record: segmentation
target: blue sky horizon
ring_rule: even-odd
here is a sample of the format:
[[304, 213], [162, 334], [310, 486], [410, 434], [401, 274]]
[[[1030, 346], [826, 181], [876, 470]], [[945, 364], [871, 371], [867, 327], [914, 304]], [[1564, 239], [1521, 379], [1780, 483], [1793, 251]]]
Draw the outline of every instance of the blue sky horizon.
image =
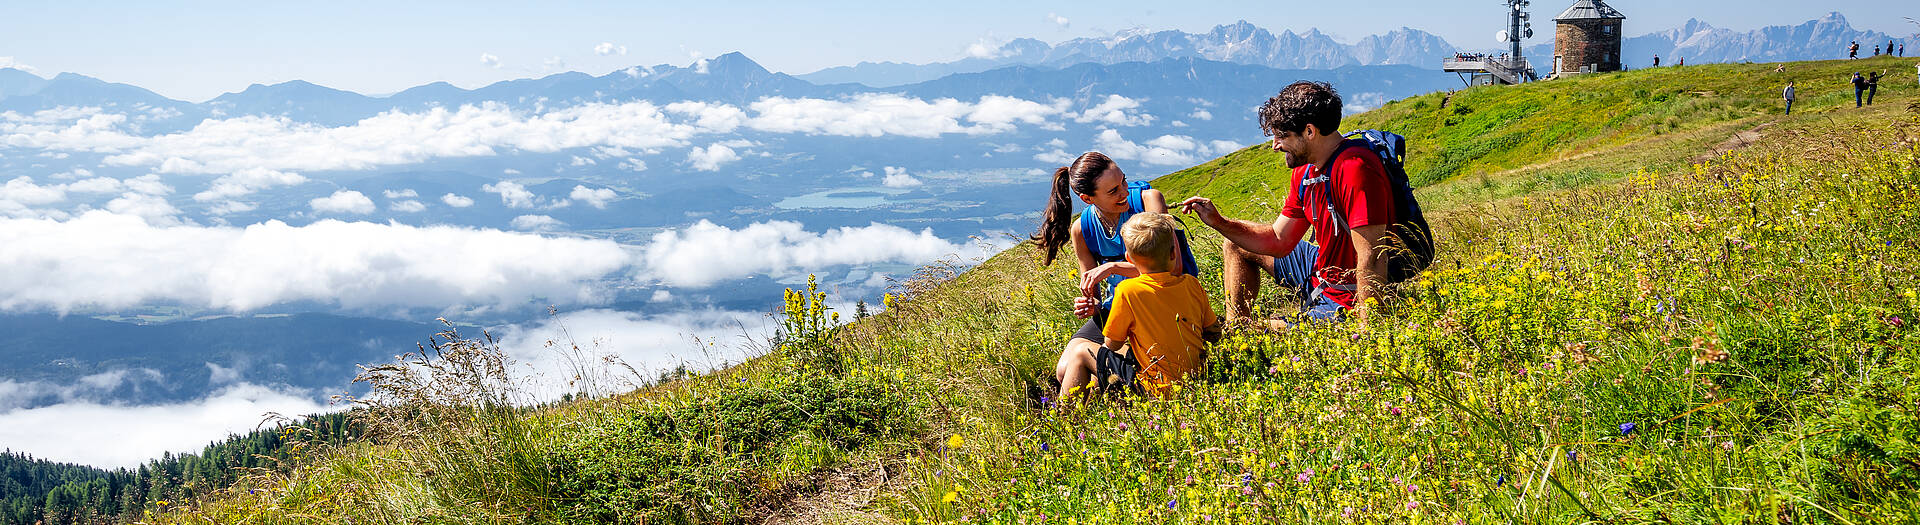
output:
[[[1242, 19], [1275, 32], [1317, 29], [1345, 42], [1406, 26], [1433, 33], [1462, 48], [1495, 48], [1491, 35], [1502, 25], [1501, 1], [1452, 2], [1447, 8], [1415, 0], [1368, 1], [1359, 17], [1344, 3], [1288, 5], [1229, 2], [1178, 6], [1135, 0], [1037, 5], [995, 0], [986, 3], [902, 5], [873, 2], [839, 2], [827, 6], [755, 1], [718, 5], [602, 5], [573, 2], [537, 5], [490, 2], [471, 4], [432, 2], [379, 7], [280, 5], [192, 2], [183, 5], [129, 4], [102, 10], [99, 6], [62, 3], [7, 7], [0, 26], [0, 63], [48, 76], [65, 71], [137, 85], [169, 97], [197, 103], [251, 85], [300, 80], [375, 96], [440, 80], [469, 89], [500, 81], [572, 71], [600, 74], [631, 66], [683, 65], [737, 50], [774, 71], [798, 74], [865, 61], [925, 63], [959, 60], [972, 48], [1027, 37], [1054, 43], [1081, 37], [1101, 37], [1132, 28], [1201, 32]], [[1686, 3], [1684, 9], [1642, 0], [1614, 0], [1609, 3], [1629, 15], [1628, 35], [1671, 29], [1692, 17], [1734, 31], [1801, 23], [1835, 11], [1835, 5], [1785, 1], [1741, 2], [1722, 0]], [[1855, 28], [1908, 36], [1920, 28], [1905, 18], [1920, 15], [1920, 9], [1867, 1], [1838, 10]], [[1543, 29], [1568, 1], [1535, 1], [1529, 10]], [[1539, 31], [1529, 44], [1550, 40], [1551, 31]]]

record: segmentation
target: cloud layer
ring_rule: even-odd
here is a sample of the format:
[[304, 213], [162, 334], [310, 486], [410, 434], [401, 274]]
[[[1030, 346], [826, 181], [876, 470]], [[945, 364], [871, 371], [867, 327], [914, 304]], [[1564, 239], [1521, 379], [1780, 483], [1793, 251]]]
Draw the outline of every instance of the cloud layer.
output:
[[[809, 233], [799, 222], [773, 221], [734, 229], [703, 221], [688, 227], [657, 232], [645, 245], [623, 245], [610, 241], [451, 226], [418, 226], [325, 220], [298, 227], [275, 221], [241, 227], [159, 224], [133, 214], [94, 210], [69, 219], [0, 219], [0, 287], [0, 311], [118, 310], [144, 304], [175, 303], [239, 313], [299, 300], [363, 311], [395, 306], [439, 310], [557, 304], [605, 304], [622, 287], [700, 287], [753, 275], [781, 276], [845, 265], [881, 263], [925, 264], [950, 255], [979, 256], [986, 248], [948, 242], [925, 230], [917, 232], [881, 224]], [[546, 215], [527, 215], [514, 219], [514, 228], [539, 231], [562, 226]]]
[[[554, 152], [577, 147], [621, 152], [690, 147], [696, 138], [747, 129], [760, 132], [859, 137], [891, 136], [933, 138], [951, 134], [984, 135], [1012, 132], [1023, 126], [1058, 131], [1068, 122], [1106, 126], [1138, 126], [1154, 122], [1137, 100], [1112, 94], [1084, 111], [1072, 111], [1070, 100], [1035, 101], [1005, 96], [985, 96], [971, 102], [947, 98], [929, 100], [894, 94], [862, 94], [838, 99], [767, 97], [741, 107], [711, 102], [678, 102], [660, 106], [650, 102], [590, 103], [556, 109], [528, 111], [494, 103], [410, 112], [391, 111], [335, 128], [283, 118], [256, 115], [208, 119], [185, 131], [149, 136], [139, 133], [137, 119], [95, 108], [58, 108], [27, 114], [0, 112], [0, 147], [102, 154], [106, 166], [145, 167], [157, 172], [223, 175], [210, 189], [194, 196], [203, 202], [238, 197], [266, 188], [304, 183], [303, 171], [368, 170], [384, 166], [412, 164], [434, 159]], [[715, 169], [735, 147], [720, 143], [695, 149], [688, 160], [696, 169]]]
[[196, 452], [207, 444], [228, 435], [249, 432], [260, 426], [268, 412], [294, 416], [324, 412], [332, 409], [303, 395], [291, 394], [248, 383], [232, 384], [198, 401], [165, 405], [127, 406], [87, 401], [74, 401], [43, 407], [0, 412], [0, 442], [13, 450], [27, 452], [38, 458], [108, 468], [135, 467], [166, 452]]

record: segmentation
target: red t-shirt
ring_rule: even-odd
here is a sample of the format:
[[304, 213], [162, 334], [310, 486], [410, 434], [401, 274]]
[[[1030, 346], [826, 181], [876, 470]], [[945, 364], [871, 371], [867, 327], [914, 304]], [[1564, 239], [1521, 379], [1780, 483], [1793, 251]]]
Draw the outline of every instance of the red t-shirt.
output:
[[[1381, 224], [1391, 224], [1395, 221], [1393, 195], [1380, 158], [1368, 148], [1363, 140], [1350, 140], [1330, 163], [1331, 170], [1323, 170], [1311, 165], [1295, 168], [1292, 173], [1291, 188], [1282, 211], [1282, 216], [1308, 220], [1312, 226], [1313, 236], [1320, 249], [1315, 265], [1317, 277], [1329, 285], [1353, 285], [1356, 281], [1354, 270], [1358, 262], [1353, 247], [1350, 230], [1341, 230], [1331, 219], [1325, 198], [1330, 193], [1337, 210], [1345, 217], [1349, 228]], [[1331, 300], [1349, 308], [1354, 306], [1355, 292], [1329, 288], [1324, 293]], [[1316, 177], [1327, 176], [1329, 180], [1301, 188], [1303, 177]]]

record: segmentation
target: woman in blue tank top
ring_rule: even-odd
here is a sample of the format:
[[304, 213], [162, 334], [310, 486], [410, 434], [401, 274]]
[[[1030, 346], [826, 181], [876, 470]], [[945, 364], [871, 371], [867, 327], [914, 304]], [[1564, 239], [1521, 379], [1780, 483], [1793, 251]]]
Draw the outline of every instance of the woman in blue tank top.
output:
[[[1053, 175], [1051, 192], [1039, 230], [1031, 237], [1044, 253], [1044, 264], [1051, 265], [1062, 246], [1071, 244], [1078, 265], [1081, 296], [1074, 298], [1073, 311], [1076, 316], [1087, 320], [1066, 345], [1056, 367], [1056, 376], [1063, 384], [1087, 384], [1087, 375], [1092, 374], [1097, 353], [1104, 342], [1101, 332], [1114, 286], [1121, 280], [1139, 275], [1138, 269], [1123, 260], [1125, 251], [1119, 232], [1126, 219], [1142, 211], [1167, 212], [1165, 197], [1142, 182], [1129, 185], [1125, 175], [1109, 157], [1097, 152], [1086, 152], [1070, 165], [1058, 168]], [[1072, 215], [1074, 196], [1087, 205], [1079, 216]], [[1174, 272], [1188, 272], [1176, 256]]]

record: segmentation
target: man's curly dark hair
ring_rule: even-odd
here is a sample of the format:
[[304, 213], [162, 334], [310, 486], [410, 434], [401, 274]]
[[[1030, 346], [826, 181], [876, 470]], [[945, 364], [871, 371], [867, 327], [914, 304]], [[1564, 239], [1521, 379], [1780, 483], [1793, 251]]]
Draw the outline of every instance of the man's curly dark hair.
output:
[[1259, 110], [1259, 119], [1263, 132], [1269, 137], [1283, 131], [1297, 133], [1302, 132], [1308, 124], [1312, 124], [1323, 134], [1337, 134], [1341, 120], [1342, 102], [1336, 90], [1327, 82], [1299, 81], [1287, 86], [1277, 95], [1269, 99]]

